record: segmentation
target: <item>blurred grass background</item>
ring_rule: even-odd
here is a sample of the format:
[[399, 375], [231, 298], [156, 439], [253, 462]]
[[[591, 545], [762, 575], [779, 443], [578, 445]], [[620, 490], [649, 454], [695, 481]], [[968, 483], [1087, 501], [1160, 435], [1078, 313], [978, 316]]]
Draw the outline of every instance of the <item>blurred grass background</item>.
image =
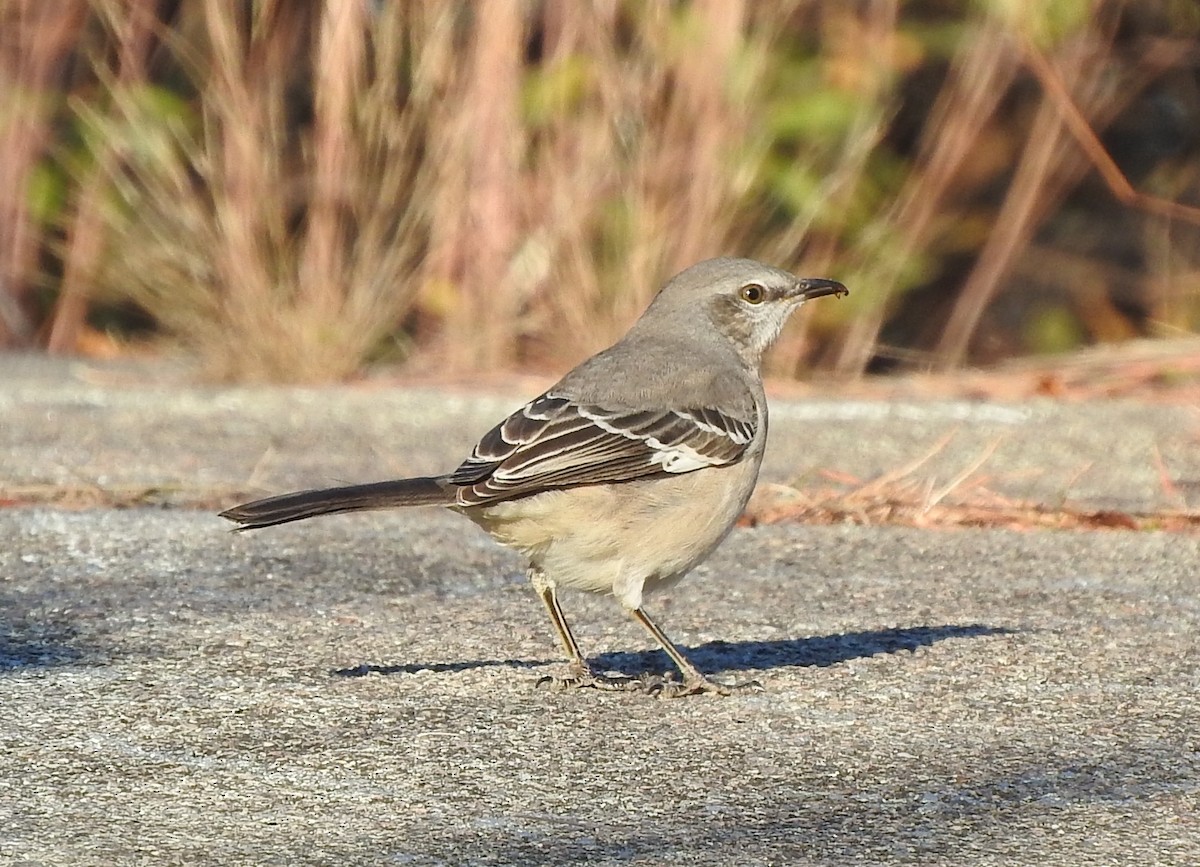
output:
[[805, 307], [772, 357], [774, 375], [948, 369], [1137, 338], [1193, 335], [1200, 319], [1200, 4], [1192, 0], [704, 0], [669, 2], [265, 0], [0, 0], [0, 345], [64, 353], [183, 348], [216, 380], [341, 380], [371, 361], [401, 360], [420, 372], [563, 368], [619, 337], [665, 276], [719, 253], [753, 256], [809, 276], [835, 277], [853, 288], [848, 300]]

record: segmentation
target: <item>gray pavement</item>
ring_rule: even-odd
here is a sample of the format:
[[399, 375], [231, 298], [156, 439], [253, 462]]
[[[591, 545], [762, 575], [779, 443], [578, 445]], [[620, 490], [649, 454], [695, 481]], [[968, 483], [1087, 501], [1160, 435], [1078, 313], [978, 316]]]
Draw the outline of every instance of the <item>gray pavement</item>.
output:
[[[154, 489], [155, 508], [74, 510], [35, 504], [0, 508], [0, 864], [1200, 864], [1200, 537], [1123, 531], [1068, 533], [780, 526], [739, 529], [697, 574], [648, 605], [702, 668], [722, 678], [760, 680], [763, 693], [663, 701], [637, 695], [537, 690], [536, 679], [559, 668], [551, 631], [514, 558], [456, 515], [431, 510], [340, 516], [235, 536], [210, 512], [166, 507], [238, 490], [273, 490], [444, 469], [525, 393], [485, 397], [454, 389], [396, 390], [374, 381], [349, 389], [193, 388], [161, 370], [0, 357], [0, 500], [55, 486]], [[823, 468], [868, 477], [922, 454], [951, 429], [955, 440], [924, 469], [946, 479], [998, 437], [993, 486], [1013, 495], [1134, 509], [1178, 506], [1200, 480], [1200, 418], [1192, 408], [1117, 403], [1084, 405], [852, 400], [820, 396], [776, 403], [767, 480], [808, 479]], [[668, 665], [608, 598], [566, 596], [585, 648], [602, 667], [634, 674]]]

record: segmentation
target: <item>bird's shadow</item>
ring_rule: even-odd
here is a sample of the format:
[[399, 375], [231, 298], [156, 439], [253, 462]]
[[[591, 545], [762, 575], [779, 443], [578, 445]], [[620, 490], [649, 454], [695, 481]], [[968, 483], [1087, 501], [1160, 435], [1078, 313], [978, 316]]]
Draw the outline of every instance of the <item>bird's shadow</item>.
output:
[[[1014, 634], [1015, 630], [981, 624], [966, 624], [880, 629], [792, 639], [735, 642], [715, 641], [680, 649], [705, 674], [716, 674], [731, 670], [766, 670], [796, 666], [824, 667], [854, 659], [914, 650], [948, 639]], [[489, 659], [448, 662], [418, 662], [386, 665], [368, 664], [332, 671], [335, 676], [359, 677], [371, 674], [391, 675], [424, 672], [454, 672], [493, 667], [529, 669], [550, 664], [558, 660]], [[648, 671], [666, 671], [673, 668], [666, 654], [659, 650], [603, 653], [590, 658], [589, 662], [597, 671], [614, 672], [633, 677]]]

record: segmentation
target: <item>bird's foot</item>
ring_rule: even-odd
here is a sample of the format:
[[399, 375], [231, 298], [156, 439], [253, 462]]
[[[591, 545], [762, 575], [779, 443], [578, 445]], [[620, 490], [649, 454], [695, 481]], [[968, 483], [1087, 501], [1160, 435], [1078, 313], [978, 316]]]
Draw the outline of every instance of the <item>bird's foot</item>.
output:
[[725, 684], [699, 675], [680, 682], [673, 673], [666, 674], [648, 673], [635, 677], [613, 672], [601, 674], [590, 669], [573, 666], [566, 676], [545, 675], [536, 682], [537, 687], [563, 691], [572, 689], [591, 688], [610, 691], [636, 692], [661, 698], [676, 698], [704, 693], [726, 696], [742, 693], [764, 692], [764, 687], [756, 680]]
[[644, 691], [644, 686], [641, 679], [612, 672], [602, 674], [585, 667], [572, 666], [570, 672], [565, 676], [546, 675], [538, 679], [535, 685], [539, 688], [546, 688], [562, 691], [573, 689], [590, 688], [612, 691]]
[[764, 692], [764, 687], [756, 680], [725, 684], [700, 676], [694, 677], [684, 681], [675, 680], [672, 676], [654, 676], [648, 675], [643, 678], [644, 691], [648, 694], [663, 698], [676, 698], [707, 693], [724, 696], [728, 696], [740, 693], [751, 693]]

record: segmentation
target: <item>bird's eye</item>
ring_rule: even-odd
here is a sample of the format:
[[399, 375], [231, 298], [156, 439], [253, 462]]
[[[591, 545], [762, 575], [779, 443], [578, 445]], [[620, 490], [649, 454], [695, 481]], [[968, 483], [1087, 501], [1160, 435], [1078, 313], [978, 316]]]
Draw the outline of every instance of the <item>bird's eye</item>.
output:
[[762, 285], [755, 283], [748, 283], [740, 289], [739, 295], [742, 300], [748, 303], [757, 305], [763, 302], [766, 297], [766, 290]]

